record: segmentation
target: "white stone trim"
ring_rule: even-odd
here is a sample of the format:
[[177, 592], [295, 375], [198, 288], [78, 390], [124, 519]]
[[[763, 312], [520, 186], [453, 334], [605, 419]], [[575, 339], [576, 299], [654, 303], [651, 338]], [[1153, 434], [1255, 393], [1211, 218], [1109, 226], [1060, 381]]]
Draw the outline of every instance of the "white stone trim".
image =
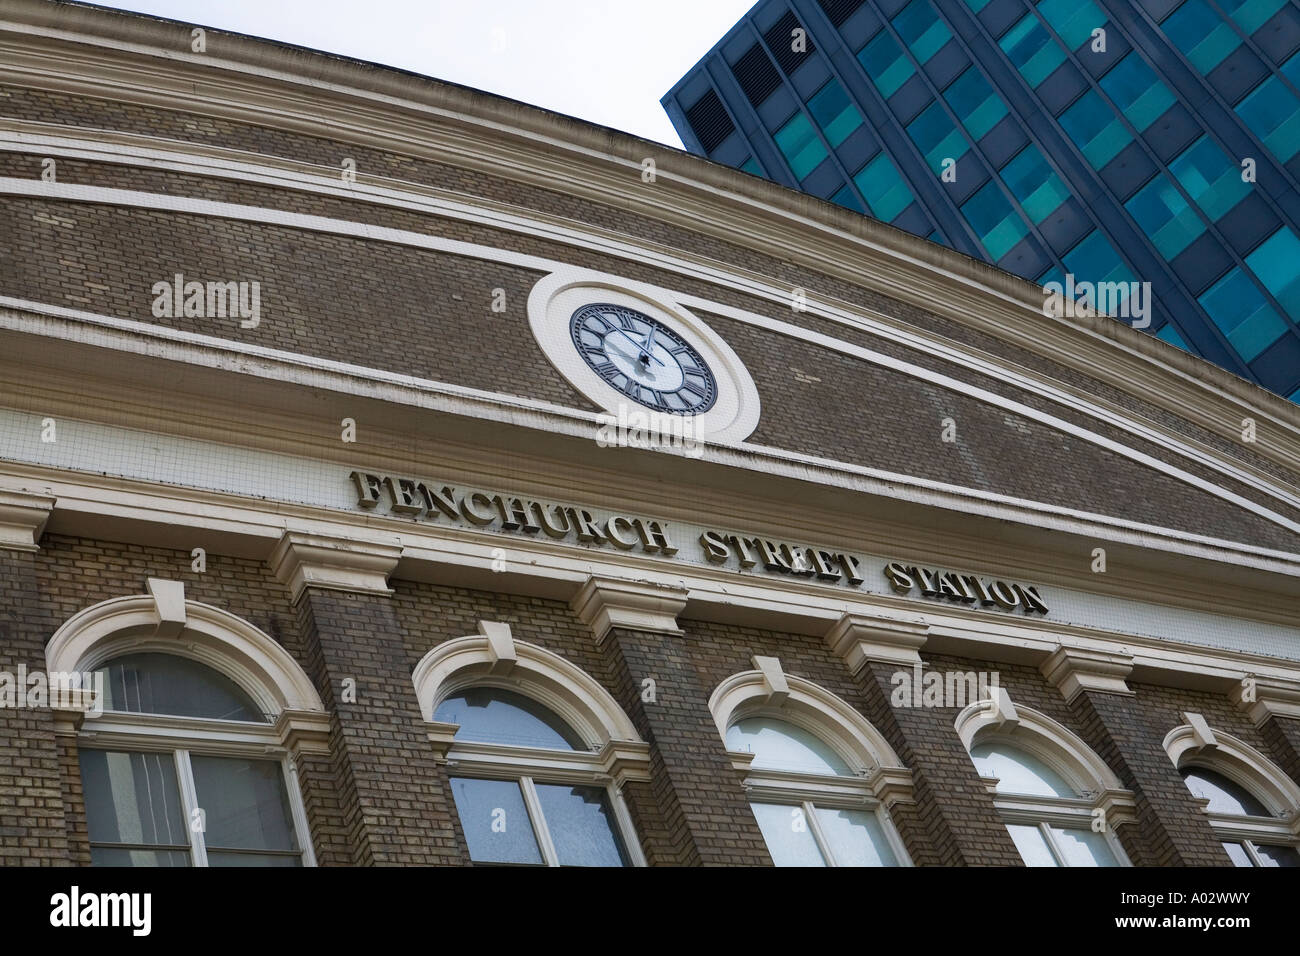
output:
[[1134, 696], [1126, 682], [1133, 669], [1133, 657], [1125, 653], [1089, 651], [1063, 646], [1054, 651], [1040, 666], [1039, 670], [1048, 681], [1058, 688], [1068, 703], [1073, 701], [1081, 692], [1088, 690]]
[[783, 675], [789, 691], [784, 701], [773, 702], [769, 680], [763, 670], [756, 669], [732, 675], [719, 684], [710, 697], [709, 708], [724, 746], [728, 730], [738, 720], [746, 717], [766, 715], [777, 717], [797, 725], [825, 741], [859, 775], [868, 776], [880, 768], [893, 770], [906, 769], [884, 736], [852, 706], [831, 692], [808, 680], [789, 674]]
[[430, 650], [417, 664], [411, 677], [422, 716], [431, 722], [438, 705], [449, 694], [469, 686], [497, 686], [517, 691], [548, 707], [569, 724], [586, 741], [593, 751], [600, 751], [612, 742], [643, 743], [634, 725], [611, 695], [583, 670], [557, 654], [523, 641], [512, 641], [516, 659], [507, 676], [494, 671], [498, 661], [488, 637], [481, 633], [447, 641]]
[[274, 722], [283, 712], [306, 712], [324, 715], [323, 705], [314, 685], [294, 659], [268, 635], [229, 612], [194, 601], [185, 601], [185, 629], [175, 637], [158, 637], [159, 612], [153, 596], [127, 596], [104, 601], [82, 610], [64, 623], [46, 644], [46, 665], [48, 672], [90, 672], [113, 658], [128, 653], [156, 651], [191, 658], [220, 672], [240, 686]]
[[1094, 795], [1111, 791], [1124, 791], [1123, 785], [1115, 773], [1083, 740], [1063, 725], [1044, 714], [1022, 704], [1014, 706], [1015, 722], [1002, 720], [999, 710], [990, 699], [970, 704], [960, 712], [954, 722], [954, 727], [967, 751], [978, 743], [1002, 742], [1027, 751], [1042, 760], [1063, 778], [1084, 793]]
[[1242, 740], [1217, 729], [1211, 731], [1213, 744], [1206, 742], [1190, 721], [1171, 729], [1161, 743], [1175, 767], [1181, 770], [1191, 766], [1199, 766], [1222, 773], [1251, 792], [1277, 816], [1291, 822], [1300, 822], [1300, 786], [1269, 758]]
[[56, 503], [54, 496], [23, 491], [0, 489], [0, 550], [38, 551], [40, 538]]
[[393, 593], [386, 580], [401, 558], [401, 548], [399, 544], [330, 536], [300, 531], [286, 531], [270, 556], [269, 563], [277, 578], [289, 588], [292, 600], [296, 602], [307, 587], [387, 595]]
[[681, 636], [683, 632], [678, 626], [676, 618], [685, 606], [687, 594], [683, 588], [637, 580], [591, 575], [570, 603], [575, 613], [592, 631], [597, 643], [602, 642], [612, 628], [618, 628]]

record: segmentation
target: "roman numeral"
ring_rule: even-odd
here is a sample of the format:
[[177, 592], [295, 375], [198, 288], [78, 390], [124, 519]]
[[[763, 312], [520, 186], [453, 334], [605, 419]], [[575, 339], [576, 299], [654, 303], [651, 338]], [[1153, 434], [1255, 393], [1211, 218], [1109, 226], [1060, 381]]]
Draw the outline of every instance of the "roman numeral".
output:
[[612, 361], [607, 361], [593, 366], [594, 370], [603, 377], [608, 379], [616, 374], [620, 374], [618, 367]]

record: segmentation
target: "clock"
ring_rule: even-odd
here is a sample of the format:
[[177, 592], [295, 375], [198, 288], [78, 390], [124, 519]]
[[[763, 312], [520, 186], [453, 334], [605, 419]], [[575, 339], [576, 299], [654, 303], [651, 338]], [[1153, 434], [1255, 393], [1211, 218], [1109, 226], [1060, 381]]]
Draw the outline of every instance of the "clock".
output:
[[528, 294], [528, 322], [541, 353], [580, 396], [598, 409], [594, 422], [600, 429], [611, 420], [643, 423], [647, 433], [674, 435], [688, 427], [698, 449], [705, 443], [743, 442], [755, 431], [762, 411], [758, 391], [741, 358], [695, 308], [715, 313], [740, 331], [748, 323], [764, 324], [765, 318], [702, 299], [692, 299], [692, 309], [683, 304], [680, 293], [638, 281], [565, 264], [539, 279]]
[[714, 373], [699, 352], [669, 326], [636, 309], [611, 303], [593, 303], [579, 307], [570, 319], [570, 337], [580, 356], [600, 378], [635, 402], [657, 411], [682, 415], [696, 415], [710, 410], [718, 398], [718, 385]]

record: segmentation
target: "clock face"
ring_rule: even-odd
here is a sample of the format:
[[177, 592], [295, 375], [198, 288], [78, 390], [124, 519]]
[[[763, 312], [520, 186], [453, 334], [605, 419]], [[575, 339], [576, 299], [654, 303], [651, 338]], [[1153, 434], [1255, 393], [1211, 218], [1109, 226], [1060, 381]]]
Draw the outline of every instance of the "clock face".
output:
[[572, 316], [570, 327], [573, 344], [591, 368], [607, 383], [641, 405], [663, 412], [679, 414], [695, 414], [707, 411], [715, 404], [718, 391], [714, 375], [696, 350], [665, 325], [634, 309], [612, 304], [589, 304], [577, 309]]

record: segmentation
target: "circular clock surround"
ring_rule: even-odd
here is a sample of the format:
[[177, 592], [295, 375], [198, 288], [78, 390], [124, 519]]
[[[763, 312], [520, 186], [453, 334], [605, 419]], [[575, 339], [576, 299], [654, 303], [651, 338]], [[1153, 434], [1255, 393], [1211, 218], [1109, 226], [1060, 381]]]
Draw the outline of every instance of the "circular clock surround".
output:
[[611, 414], [627, 414], [634, 410], [650, 419], [690, 417], [697, 435], [711, 442], [738, 442], [747, 439], [757, 425], [761, 408], [755, 383], [737, 355], [716, 332], [663, 289], [578, 269], [552, 273], [539, 281], [529, 295], [528, 308], [531, 329], [545, 356], [575, 389]]

